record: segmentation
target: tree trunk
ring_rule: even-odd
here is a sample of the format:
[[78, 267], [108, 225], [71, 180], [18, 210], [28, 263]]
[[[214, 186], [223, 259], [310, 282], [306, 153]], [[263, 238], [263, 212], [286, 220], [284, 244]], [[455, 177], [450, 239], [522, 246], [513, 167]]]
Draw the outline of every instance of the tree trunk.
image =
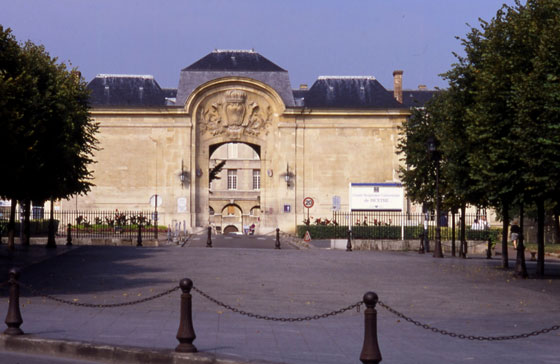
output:
[[542, 278], [544, 275], [544, 221], [545, 215], [544, 204], [544, 200], [540, 199], [536, 200], [537, 208], [537, 244], [538, 248], [537, 257], [537, 266], [536, 273], [537, 277]]
[[50, 215], [48, 233], [48, 240], [46, 246], [46, 248], [56, 248], [55, 234], [54, 223], [54, 200], [52, 197], [50, 200]]
[[461, 217], [460, 224], [461, 222], [460, 231], [460, 241], [461, 239], [460, 248], [460, 257], [465, 258], [466, 258], [467, 249], [466, 234], [466, 206], [463, 204], [461, 207]]
[[524, 206], [525, 205], [521, 204], [519, 213], [520, 227], [520, 231], [518, 239], [517, 248], [516, 260], [515, 273], [516, 276], [522, 278], [526, 278], [528, 277], [525, 260], [525, 249], [523, 241], [524, 241], [523, 236], [523, 230], [524, 210]]
[[556, 244], [560, 244], [560, 202], [556, 202], [558, 203], [554, 209], [553, 220], [554, 218], [554, 237], [555, 235], [554, 243]]
[[23, 232], [23, 235], [21, 245], [24, 246], [30, 246], [30, 218], [31, 202], [29, 199], [25, 199], [23, 204], [24, 210]]
[[456, 248], [455, 229], [455, 211], [457, 210], [452, 210], [452, 240], [451, 244], [452, 256], [455, 257], [456, 255]]
[[503, 214], [502, 237], [502, 269], [508, 269], [509, 265], [508, 258], [508, 238], [509, 216], [509, 207], [506, 201], [502, 202]]
[[8, 226], [8, 246], [9, 250], [15, 250], [15, 221], [16, 209], [17, 201], [14, 199], [12, 199], [11, 202], [10, 212], [10, 216]]

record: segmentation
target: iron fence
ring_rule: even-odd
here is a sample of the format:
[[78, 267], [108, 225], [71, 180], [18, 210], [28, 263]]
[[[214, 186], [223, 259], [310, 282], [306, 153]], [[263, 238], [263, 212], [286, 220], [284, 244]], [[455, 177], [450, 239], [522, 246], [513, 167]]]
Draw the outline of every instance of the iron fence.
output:
[[[154, 239], [156, 228], [155, 224], [156, 218], [154, 211], [121, 211], [117, 210], [111, 211], [89, 210], [59, 210], [54, 212], [54, 226], [56, 235], [61, 237], [66, 235], [69, 227], [73, 238], [94, 238], [105, 239], [110, 238], [131, 239], [136, 239], [140, 227], [142, 230], [142, 235], [143, 239]], [[49, 214], [46, 212], [43, 219], [30, 219], [30, 235], [33, 237], [47, 236], [49, 225]], [[6, 235], [8, 222], [10, 217], [10, 212], [9, 208], [2, 208], [0, 212], [0, 234]], [[18, 212], [16, 218], [16, 224], [15, 229], [17, 235], [22, 230], [22, 214]], [[166, 233], [168, 229], [164, 226], [157, 226], [158, 233]]]
[[[354, 211], [350, 213], [346, 212], [334, 211], [331, 219], [320, 218], [314, 219], [304, 228], [314, 230], [311, 236], [326, 238], [346, 238], [350, 228], [354, 239], [388, 239], [403, 240], [419, 239], [426, 227], [429, 239], [435, 239], [436, 229], [436, 217], [432, 214], [409, 214], [400, 212], [384, 211]], [[465, 214], [466, 240], [486, 240], [490, 238], [494, 240], [499, 233], [499, 228], [491, 229], [485, 216], [474, 214]], [[457, 241], [460, 237], [461, 214], [442, 213], [440, 224], [441, 237], [444, 240], [452, 240], [453, 232]]]

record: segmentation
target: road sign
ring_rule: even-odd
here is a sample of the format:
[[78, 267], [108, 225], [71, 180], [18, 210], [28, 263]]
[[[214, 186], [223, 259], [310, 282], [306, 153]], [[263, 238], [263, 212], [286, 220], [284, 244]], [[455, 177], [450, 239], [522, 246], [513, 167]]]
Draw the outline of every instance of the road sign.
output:
[[314, 206], [314, 200], [310, 197], [305, 197], [303, 201], [303, 206], [308, 209]]
[[309, 243], [311, 241], [311, 237], [309, 231], [306, 231], [305, 235], [304, 236], [304, 242]]

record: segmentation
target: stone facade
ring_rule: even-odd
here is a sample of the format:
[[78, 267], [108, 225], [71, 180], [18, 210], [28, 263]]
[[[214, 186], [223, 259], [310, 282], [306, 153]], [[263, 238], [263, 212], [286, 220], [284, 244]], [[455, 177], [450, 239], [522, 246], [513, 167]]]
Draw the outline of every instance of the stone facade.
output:
[[[410, 114], [410, 106], [400, 103], [372, 77], [323, 77], [308, 90], [284, 90], [287, 71], [270, 67], [257, 52], [228, 52], [206, 56], [215, 58], [225, 56], [233, 58], [232, 69], [220, 74], [218, 68], [205, 58], [183, 70], [177, 91], [161, 89], [161, 104], [146, 106], [129, 99], [112, 103], [102, 100], [100, 93], [117, 93], [110, 80], [96, 81], [100, 90], [92, 90], [99, 103], [93, 103], [92, 117], [100, 124], [99, 140], [101, 149], [97, 153], [94, 168], [95, 186], [88, 195], [61, 202], [63, 208], [122, 210], [136, 209], [154, 210], [154, 195], [158, 195], [158, 209], [160, 224], [167, 225], [175, 221], [185, 221], [191, 229], [214, 224], [223, 228], [229, 224], [217, 221], [217, 214], [226, 219], [223, 212], [229, 204], [238, 210], [229, 210], [225, 215], [233, 215], [238, 230], [250, 222], [257, 224], [257, 232], [267, 233], [277, 228], [291, 232], [302, 222], [307, 213], [302, 203], [304, 197], [313, 197], [315, 204], [309, 213], [316, 217], [331, 217], [333, 197], [339, 196], [342, 210], [348, 209], [348, 190], [350, 182], [398, 182], [399, 157], [395, 153], [398, 137], [398, 127]], [[229, 143], [243, 143], [259, 158], [244, 158], [226, 163], [220, 182], [227, 182], [227, 169], [260, 170], [260, 184], [258, 192], [246, 187], [231, 192], [218, 183], [210, 189], [208, 176], [209, 170], [220, 159], [219, 152]], [[258, 60], [241, 70], [235, 69], [244, 57]], [[139, 98], [144, 97], [147, 87], [134, 84], [135, 89], [142, 88]], [[189, 84], [201, 78], [200, 84]]]

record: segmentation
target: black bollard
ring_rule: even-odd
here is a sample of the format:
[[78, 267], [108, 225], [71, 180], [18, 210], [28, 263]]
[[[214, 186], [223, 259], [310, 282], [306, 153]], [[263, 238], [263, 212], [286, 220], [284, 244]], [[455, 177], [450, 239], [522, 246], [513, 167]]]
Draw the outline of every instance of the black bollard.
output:
[[492, 243], [491, 239], [489, 237], [488, 241], [487, 252], [487, 259], [492, 259], [491, 249]]
[[138, 228], [137, 243], [137, 247], [142, 247], [142, 228], [141, 224], [138, 224]]
[[347, 252], [351, 252], [352, 250], [352, 232], [349, 228], [347, 235], [348, 235], [347, 240], [347, 245], [346, 250]]
[[66, 246], [72, 246], [72, 241], [71, 228], [71, 224], [68, 224], [67, 227], [67, 239]]
[[276, 228], [276, 236], [275, 249], [280, 249], [280, 229], [278, 228]]
[[420, 236], [420, 243], [418, 253], [421, 254], [425, 254], [424, 247], [424, 233], [421, 233]]
[[10, 285], [9, 292], [9, 305], [8, 312], [6, 317], [5, 322], [8, 327], [4, 332], [4, 334], [9, 335], [22, 335], [23, 331], [19, 328], [23, 322], [19, 306], [19, 284], [17, 281], [20, 271], [16, 268], [12, 268], [9, 272], [9, 281]]
[[182, 291], [181, 299], [180, 323], [176, 338], [180, 343], [175, 350], [177, 352], [190, 353], [197, 352], [197, 348], [192, 344], [196, 337], [193, 326], [192, 319], [192, 296], [190, 292], [193, 286], [192, 280], [185, 278], [180, 281], [180, 287]]
[[207, 240], [206, 247], [212, 247], [212, 240], [211, 233], [212, 235], [212, 230], [211, 226], [209, 226], [207, 232]]
[[364, 364], [376, 364], [382, 362], [382, 357], [379, 348], [377, 334], [377, 313], [375, 306], [378, 301], [378, 297], [376, 293], [372, 292], [368, 292], [363, 296], [363, 301], [367, 307], [364, 313], [365, 319], [365, 330], [363, 348], [360, 357], [360, 361]]

